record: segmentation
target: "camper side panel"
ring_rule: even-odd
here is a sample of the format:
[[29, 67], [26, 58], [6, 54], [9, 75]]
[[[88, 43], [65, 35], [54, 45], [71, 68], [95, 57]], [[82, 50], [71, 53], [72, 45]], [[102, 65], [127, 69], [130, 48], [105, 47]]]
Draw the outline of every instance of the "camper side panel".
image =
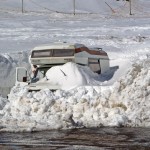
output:
[[100, 59], [101, 73], [103, 73], [109, 70], [109, 59]]

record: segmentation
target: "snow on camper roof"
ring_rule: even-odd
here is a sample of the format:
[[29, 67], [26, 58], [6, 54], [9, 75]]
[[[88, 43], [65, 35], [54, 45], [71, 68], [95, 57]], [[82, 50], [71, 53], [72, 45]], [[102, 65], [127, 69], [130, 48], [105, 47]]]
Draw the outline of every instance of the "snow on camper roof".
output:
[[36, 47], [32, 50], [40, 50], [55, 49], [73, 49], [83, 47], [85, 47], [85, 45], [76, 43], [51, 43], [53, 44], [41, 45]]

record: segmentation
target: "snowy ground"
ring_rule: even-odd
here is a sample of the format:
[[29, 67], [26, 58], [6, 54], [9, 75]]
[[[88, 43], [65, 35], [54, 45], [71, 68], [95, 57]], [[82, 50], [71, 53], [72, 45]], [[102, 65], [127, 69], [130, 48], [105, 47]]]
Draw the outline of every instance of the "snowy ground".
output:
[[[24, 14], [13, 12], [9, 13], [1, 12], [0, 15], [0, 67], [1, 71], [0, 76], [0, 80], [1, 88], [7, 88], [13, 86], [15, 79], [15, 66], [29, 66], [28, 61], [28, 54], [33, 47], [42, 44], [61, 41], [82, 43], [88, 46], [102, 47], [109, 54], [111, 69], [106, 74], [96, 77], [93, 75], [88, 76], [88, 72], [85, 71], [87, 75], [83, 76], [81, 82], [83, 79], [91, 79], [90, 86], [83, 86], [67, 91], [60, 90], [53, 93], [47, 89], [44, 90], [37, 93], [28, 93], [26, 89], [21, 87], [14, 87], [11, 92], [8, 100], [1, 97], [0, 104], [0, 122], [2, 131], [24, 131], [52, 129], [78, 127], [121, 126], [150, 126], [149, 110], [150, 88], [150, 61], [150, 20], [147, 16], [146, 18], [134, 16], [129, 17], [105, 16], [93, 14], [93, 15], [82, 14], [74, 16], [68, 14], [64, 15], [55, 13], [51, 14], [46, 14], [28, 13]], [[95, 87], [95, 82], [99, 82], [97, 83], [103, 86]], [[82, 76], [84, 72], [79, 69], [79, 72]], [[92, 82], [94, 86], [91, 86]]]
[[[56, 42], [61, 41], [82, 43], [88, 46], [92, 46], [101, 47], [108, 53], [111, 60], [110, 65], [114, 67], [120, 66], [119, 72], [116, 72], [114, 76], [110, 81], [115, 80], [125, 71], [126, 65], [138, 58], [139, 59], [145, 58], [148, 53], [149, 55], [150, 44], [149, 46], [150, 36], [149, 31], [150, 27], [148, 18], [138, 18], [134, 17], [128, 18], [115, 18], [103, 18], [98, 15], [80, 15], [74, 16], [70, 15], [54, 14], [47, 15], [43, 14], [33, 14], [31, 13], [22, 15], [17, 13], [1, 13], [0, 16], [0, 40], [1, 63], [1, 69], [4, 72], [0, 74], [1, 78], [0, 81], [3, 88], [2, 91], [6, 91], [14, 84], [15, 74], [15, 70], [14, 70], [16, 66], [27, 66], [28, 58], [28, 54], [31, 49], [36, 46], [40, 44], [45, 44], [51, 42]], [[7, 65], [4, 67], [2, 66]]]

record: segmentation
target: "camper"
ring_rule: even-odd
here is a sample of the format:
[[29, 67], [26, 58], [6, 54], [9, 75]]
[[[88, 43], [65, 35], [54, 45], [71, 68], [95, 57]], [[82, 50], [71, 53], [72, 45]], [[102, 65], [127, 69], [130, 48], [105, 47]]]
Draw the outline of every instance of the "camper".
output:
[[[38, 79], [40, 79], [44, 78], [46, 73], [51, 67], [55, 66], [62, 65], [68, 62], [73, 62], [80, 65], [87, 66], [94, 72], [100, 74], [104, 73], [105, 72], [109, 69], [109, 59], [107, 53], [100, 48], [89, 48], [82, 44], [74, 43], [54, 43], [52, 44], [39, 46], [34, 48], [35, 49], [31, 50], [30, 61], [32, 65], [32, 66], [36, 66], [38, 70], [37, 75], [38, 75]], [[29, 90], [40, 90], [44, 88], [48, 88], [52, 90], [55, 90], [61, 88], [55, 85], [48, 85], [48, 83], [43, 83], [41, 82], [39, 83], [33, 80], [32, 79], [29, 75], [27, 69], [26, 69], [22, 67], [18, 67], [16, 70], [16, 84], [29, 84]]]

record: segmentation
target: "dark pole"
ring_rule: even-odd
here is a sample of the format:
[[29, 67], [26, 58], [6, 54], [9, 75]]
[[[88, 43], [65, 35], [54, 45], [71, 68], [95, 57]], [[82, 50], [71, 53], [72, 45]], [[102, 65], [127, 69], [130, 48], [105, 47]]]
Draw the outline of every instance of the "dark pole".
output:
[[131, 0], [129, 0], [130, 10], [130, 15], [132, 15], [132, 13], [131, 8], [132, 10], [131, 5]]
[[[132, 15], [132, 11], [131, 0], [125, 0], [129, 2], [129, 14]], [[106, 2], [105, 3], [110, 7]], [[120, 0], [115, 0], [118, 1]]]
[[22, 13], [24, 13], [24, 5], [23, 0], [22, 1]]
[[74, 16], [75, 14], [75, 0], [73, 0], [73, 4], [74, 10]]

